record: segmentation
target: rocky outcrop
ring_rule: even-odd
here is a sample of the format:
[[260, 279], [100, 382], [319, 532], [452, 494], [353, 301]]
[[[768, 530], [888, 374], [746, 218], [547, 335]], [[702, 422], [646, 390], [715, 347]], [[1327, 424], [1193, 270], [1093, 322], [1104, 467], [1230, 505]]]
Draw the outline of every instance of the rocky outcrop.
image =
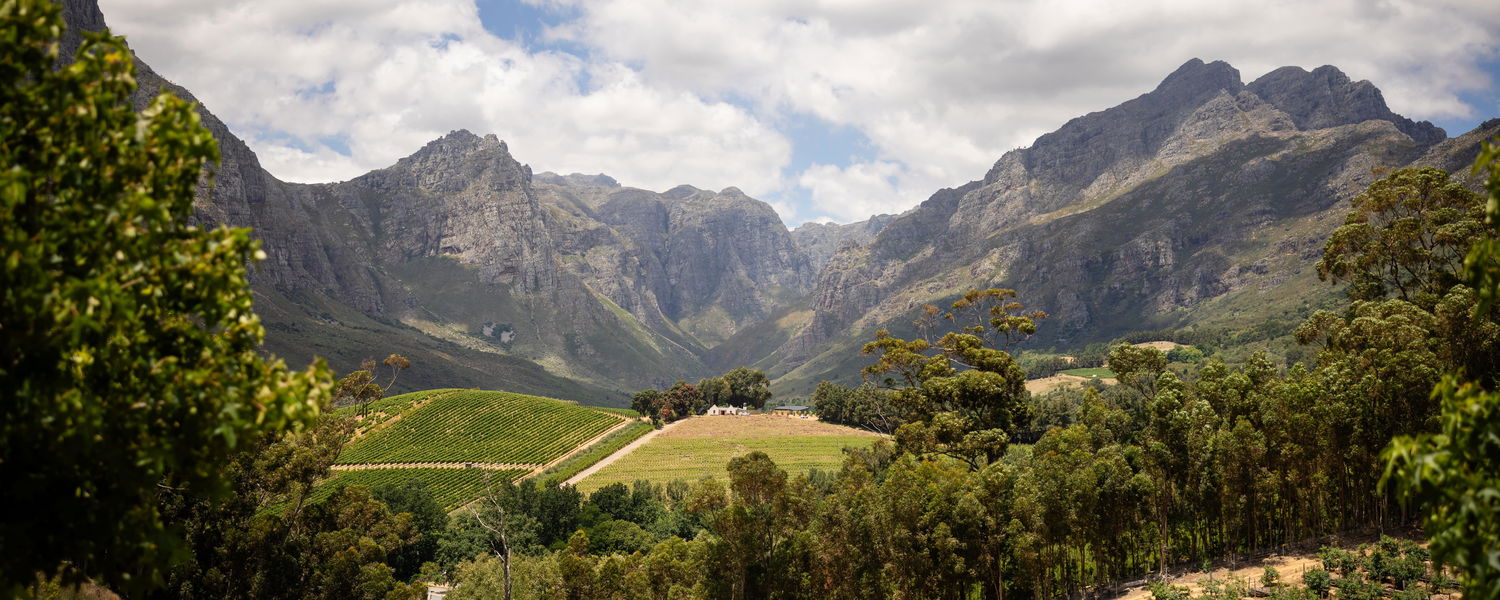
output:
[[689, 343], [705, 349], [722, 342], [744, 326], [762, 320], [780, 306], [808, 294], [816, 274], [808, 258], [797, 248], [772, 207], [731, 187], [717, 193], [683, 185], [663, 193], [620, 187], [612, 180], [580, 175], [560, 176], [548, 174], [535, 184], [542, 199], [556, 214], [554, 236], [560, 239], [568, 267], [625, 309], [645, 321], [682, 331]]
[[1248, 87], [1251, 91], [1287, 114], [1301, 130], [1321, 129], [1371, 120], [1391, 121], [1401, 131], [1420, 143], [1435, 143], [1447, 138], [1446, 132], [1426, 121], [1418, 123], [1392, 112], [1387, 106], [1379, 89], [1368, 81], [1353, 82], [1341, 71], [1335, 67], [1326, 65], [1309, 72], [1299, 67], [1290, 66], [1277, 69], [1252, 82]]
[[820, 271], [838, 250], [851, 245], [857, 246], [866, 244], [895, 219], [896, 215], [883, 214], [873, 216], [866, 220], [847, 224], [808, 222], [791, 231], [792, 241], [806, 255], [816, 271]]

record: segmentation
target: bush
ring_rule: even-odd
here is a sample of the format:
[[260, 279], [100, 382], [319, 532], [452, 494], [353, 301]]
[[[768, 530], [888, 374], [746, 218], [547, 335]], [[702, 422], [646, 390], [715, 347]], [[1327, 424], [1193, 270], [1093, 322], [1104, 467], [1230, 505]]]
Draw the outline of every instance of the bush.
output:
[[1303, 584], [1320, 597], [1327, 597], [1332, 587], [1332, 578], [1329, 572], [1323, 569], [1313, 569], [1304, 573], [1303, 578]]
[[1191, 600], [1192, 596], [1188, 587], [1172, 585], [1164, 582], [1153, 582], [1148, 586], [1154, 600]]
[[1280, 575], [1278, 570], [1273, 566], [1267, 565], [1264, 569], [1261, 579], [1262, 585], [1268, 588], [1274, 588], [1280, 584]]

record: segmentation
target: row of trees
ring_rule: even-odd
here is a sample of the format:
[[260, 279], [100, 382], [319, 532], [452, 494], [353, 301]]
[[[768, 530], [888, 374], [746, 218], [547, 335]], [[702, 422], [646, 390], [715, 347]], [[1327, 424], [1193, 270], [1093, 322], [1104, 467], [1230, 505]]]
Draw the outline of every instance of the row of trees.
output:
[[719, 377], [701, 379], [697, 386], [680, 380], [665, 391], [650, 389], [640, 391], [632, 397], [631, 408], [659, 425], [692, 415], [703, 415], [709, 407], [716, 405], [734, 406], [759, 410], [764, 407], [771, 397], [768, 377], [761, 370], [754, 370], [741, 366], [730, 371]]

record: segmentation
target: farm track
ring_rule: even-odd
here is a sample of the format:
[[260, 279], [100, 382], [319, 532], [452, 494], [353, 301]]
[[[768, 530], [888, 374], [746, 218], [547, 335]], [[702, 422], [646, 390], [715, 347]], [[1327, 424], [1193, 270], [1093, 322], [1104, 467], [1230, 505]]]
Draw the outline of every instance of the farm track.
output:
[[331, 466], [329, 470], [338, 471], [346, 471], [384, 469], [429, 469], [433, 468], [450, 469], [476, 468], [494, 470], [532, 470], [546, 465], [529, 464], [468, 462], [407, 462], [405, 463], [374, 463], [340, 464]]
[[640, 437], [611, 454], [602, 458], [592, 465], [565, 481], [565, 485], [573, 486], [619, 459], [627, 455], [660, 434], [687, 420], [683, 419], [665, 425], [660, 429], [656, 429]]
[[547, 463], [536, 468], [530, 473], [519, 479], [525, 479], [536, 476], [559, 464], [570, 457], [591, 447], [613, 433], [627, 427], [637, 420], [610, 413], [604, 413], [620, 418], [621, 422], [607, 430], [577, 446], [568, 452]]

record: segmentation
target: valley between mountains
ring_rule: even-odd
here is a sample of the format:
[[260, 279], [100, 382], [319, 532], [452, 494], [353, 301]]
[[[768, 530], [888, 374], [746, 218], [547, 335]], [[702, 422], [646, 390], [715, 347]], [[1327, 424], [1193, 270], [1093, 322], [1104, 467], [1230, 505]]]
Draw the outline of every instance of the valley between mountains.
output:
[[[1385, 170], [1429, 164], [1465, 176], [1481, 140], [1500, 131], [1500, 120], [1457, 136], [1393, 113], [1370, 82], [1352, 81], [1335, 67], [1278, 69], [1246, 84], [1232, 65], [1193, 59], [1141, 96], [1075, 119], [1029, 146], [1006, 153], [979, 179], [941, 190], [902, 215], [882, 215], [852, 224], [809, 224], [789, 231], [770, 206], [735, 189], [705, 190], [685, 185], [661, 192], [622, 187], [606, 175], [536, 173], [495, 134], [454, 131], [385, 168], [342, 182], [311, 185], [279, 182], [207, 106], [199, 112], [219, 143], [223, 161], [200, 190], [195, 217], [205, 225], [252, 226], [269, 257], [252, 274], [257, 309], [267, 328], [266, 349], [294, 365], [325, 356], [338, 371], [354, 368], [375, 349], [401, 353], [420, 366], [398, 384], [401, 390], [459, 386], [503, 389], [620, 406], [633, 390], [706, 377], [743, 364], [767, 371], [779, 395], [807, 395], [819, 380], [853, 382], [865, 362], [857, 350], [880, 328], [903, 334], [923, 304], [945, 304], [967, 289], [1001, 287], [1023, 290], [1023, 302], [1050, 314], [1028, 347], [1066, 350], [1141, 330], [1222, 332], [1282, 353], [1294, 324], [1338, 295], [1317, 281], [1312, 267], [1352, 197]], [[89, 31], [103, 28], [103, 17], [91, 2], [68, 2], [68, 22]], [[164, 90], [193, 97], [140, 63], [140, 102]], [[1255, 333], [1236, 330], [1246, 322], [1269, 322]]]

